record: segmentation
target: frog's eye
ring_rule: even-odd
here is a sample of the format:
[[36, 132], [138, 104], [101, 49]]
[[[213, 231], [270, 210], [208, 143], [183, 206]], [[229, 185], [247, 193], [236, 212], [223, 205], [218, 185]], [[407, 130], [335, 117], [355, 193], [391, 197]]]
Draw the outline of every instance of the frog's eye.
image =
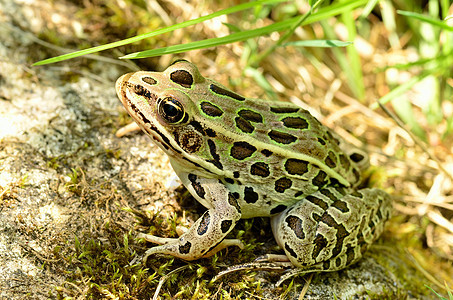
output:
[[175, 124], [180, 122], [184, 119], [185, 113], [184, 109], [181, 103], [177, 100], [172, 97], [167, 97], [163, 99], [158, 103], [158, 112], [161, 117], [167, 122], [170, 124]]

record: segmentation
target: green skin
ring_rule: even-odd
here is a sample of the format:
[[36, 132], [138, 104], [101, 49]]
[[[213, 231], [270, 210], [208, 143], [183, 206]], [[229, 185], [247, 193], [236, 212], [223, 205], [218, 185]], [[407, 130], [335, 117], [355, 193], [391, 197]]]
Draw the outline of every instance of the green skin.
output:
[[362, 170], [369, 164], [366, 155], [348, 145], [306, 111], [295, 105], [287, 103], [244, 98], [212, 80], [204, 78], [193, 63], [178, 60], [162, 72], [138, 72], [126, 74], [118, 79], [116, 85], [117, 94], [127, 111], [144, 132], [168, 155], [172, 166], [186, 188], [208, 210], [188, 230], [177, 239], [143, 235], [147, 240], [161, 245], [150, 248], [144, 257], [157, 253], [169, 254], [187, 260], [193, 260], [212, 255], [221, 249], [233, 245], [243, 247], [242, 241], [225, 238], [240, 218], [270, 217], [274, 236], [293, 266], [298, 267], [298, 273], [339, 270], [357, 261], [372, 242], [377, 239], [391, 213], [391, 203], [389, 195], [381, 190], [373, 188], [359, 189]]

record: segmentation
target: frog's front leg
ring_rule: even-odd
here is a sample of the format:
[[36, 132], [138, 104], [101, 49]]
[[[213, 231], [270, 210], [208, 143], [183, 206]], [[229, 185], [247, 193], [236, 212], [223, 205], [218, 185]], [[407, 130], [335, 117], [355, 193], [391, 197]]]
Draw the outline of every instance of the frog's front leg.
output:
[[241, 211], [237, 200], [218, 179], [208, 179], [200, 178], [196, 180], [196, 187], [199, 192], [203, 190], [203, 203], [210, 203], [211, 207], [183, 234], [178, 238], [163, 238], [147, 235], [139, 235], [147, 240], [163, 245], [151, 248], [145, 252], [145, 260], [149, 255], [158, 253], [165, 254], [169, 254], [187, 260], [193, 260], [209, 256], [226, 247], [234, 245], [243, 248], [243, 244], [240, 240], [232, 239], [225, 239], [226, 235], [233, 229], [236, 223], [241, 217]]

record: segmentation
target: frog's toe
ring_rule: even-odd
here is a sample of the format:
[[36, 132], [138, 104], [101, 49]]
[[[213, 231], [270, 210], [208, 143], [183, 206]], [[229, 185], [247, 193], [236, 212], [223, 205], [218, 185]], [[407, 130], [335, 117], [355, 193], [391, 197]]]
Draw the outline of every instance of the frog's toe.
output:
[[137, 236], [138, 239], [142, 238], [147, 241], [153, 243], [161, 245], [171, 243], [176, 241], [178, 239], [176, 238], [165, 238], [147, 234], [141, 233], [140, 232]]
[[258, 257], [253, 261], [256, 262], [290, 262], [289, 258], [284, 254], [265, 254], [263, 255]]

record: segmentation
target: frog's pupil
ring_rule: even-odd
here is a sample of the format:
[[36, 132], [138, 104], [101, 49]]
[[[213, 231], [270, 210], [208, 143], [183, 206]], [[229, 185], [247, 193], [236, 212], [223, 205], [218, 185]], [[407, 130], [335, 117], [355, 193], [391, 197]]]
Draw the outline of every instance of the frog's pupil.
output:
[[175, 117], [177, 114], [179, 110], [172, 104], [167, 103], [165, 104], [164, 105], [164, 111], [168, 117]]
[[182, 105], [176, 100], [170, 97], [163, 99], [159, 112], [164, 119], [170, 123], [176, 123], [182, 120], [184, 116], [184, 111]]

